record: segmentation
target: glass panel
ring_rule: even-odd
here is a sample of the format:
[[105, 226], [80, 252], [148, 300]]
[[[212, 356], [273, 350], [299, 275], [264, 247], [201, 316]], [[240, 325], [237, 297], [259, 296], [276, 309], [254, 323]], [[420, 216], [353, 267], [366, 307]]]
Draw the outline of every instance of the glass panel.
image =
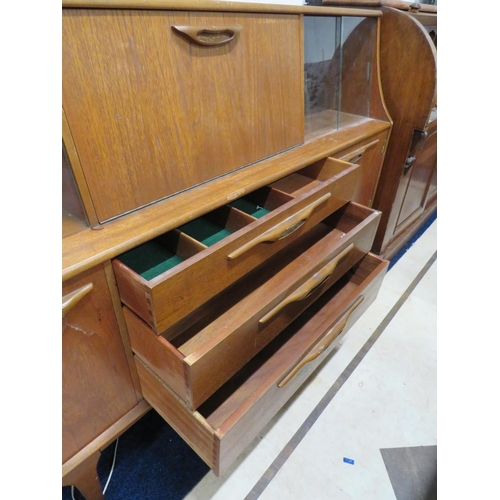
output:
[[336, 17], [316, 16], [304, 16], [304, 64], [305, 124], [306, 140], [312, 137], [338, 129], [339, 125], [338, 117], [339, 103], [340, 65], [339, 51], [340, 41], [340, 18]]
[[427, 31], [430, 37], [436, 48], [437, 50], [437, 25], [432, 26], [428, 25], [424, 26], [424, 27]]
[[63, 238], [80, 231], [89, 227], [81, 200], [78, 191], [70, 164], [66, 151], [63, 144], [62, 149], [62, 234]]
[[365, 120], [370, 115], [370, 99], [372, 71], [374, 62], [374, 51], [376, 32], [376, 19], [359, 17], [342, 17], [341, 35], [342, 47], [340, 58], [341, 62], [342, 76], [340, 86], [340, 127], [346, 127]]
[[306, 140], [364, 121], [370, 115], [370, 99], [372, 71], [374, 62], [377, 22], [376, 18], [349, 17], [304, 16], [304, 62], [305, 124]]

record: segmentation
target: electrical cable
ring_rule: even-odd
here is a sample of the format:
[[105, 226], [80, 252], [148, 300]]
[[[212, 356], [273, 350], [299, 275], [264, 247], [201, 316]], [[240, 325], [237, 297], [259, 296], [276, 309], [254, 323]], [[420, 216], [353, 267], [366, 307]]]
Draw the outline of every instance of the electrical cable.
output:
[[103, 495], [104, 495], [106, 491], [108, 486], [114, 470], [117, 452], [117, 450], [119, 438], [117, 438], [115, 446], [115, 448], [113, 460], [111, 470], [106, 483], [103, 489]]
[[[106, 491], [113, 473], [116, 459], [118, 443], [119, 439], [118, 437], [116, 441], [115, 447], [112, 465], [111, 470], [106, 483], [103, 489], [103, 495], [104, 495]], [[74, 487], [72, 484], [71, 489], [71, 494], [72, 500], [75, 500], [74, 493]]]

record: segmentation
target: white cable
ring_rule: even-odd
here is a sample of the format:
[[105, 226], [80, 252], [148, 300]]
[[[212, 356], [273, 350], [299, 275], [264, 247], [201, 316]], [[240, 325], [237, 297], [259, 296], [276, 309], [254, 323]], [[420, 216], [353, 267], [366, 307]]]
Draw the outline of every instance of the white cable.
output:
[[115, 446], [115, 448], [113, 460], [111, 470], [106, 483], [103, 490], [103, 495], [104, 495], [106, 491], [112, 475], [114, 469], [117, 452], [117, 450], [119, 438], [117, 438]]
[[[105, 494], [107, 488], [111, 478], [114, 469], [117, 451], [118, 443], [119, 438], [117, 438], [115, 446], [115, 448], [113, 460], [111, 470], [106, 483], [103, 490], [103, 494]], [[71, 489], [71, 494], [72, 500], [75, 500], [74, 495], [74, 487], [72, 484]]]

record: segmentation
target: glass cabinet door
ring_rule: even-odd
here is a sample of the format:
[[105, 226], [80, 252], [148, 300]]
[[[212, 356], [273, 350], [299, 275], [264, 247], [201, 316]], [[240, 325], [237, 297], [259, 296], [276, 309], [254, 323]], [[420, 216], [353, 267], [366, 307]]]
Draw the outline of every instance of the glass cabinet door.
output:
[[306, 138], [311, 134], [322, 130], [326, 131], [337, 130], [339, 126], [340, 92], [340, 66], [339, 49], [341, 42], [340, 36], [341, 32], [341, 17], [304, 16], [304, 70], [305, 128]]
[[371, 81], [375, 54], [374, 49], [376, 37], [376, 18], [351, 17], [304, 16], [304, 88], [306, 140], [321, 135], [364, 121], [369, 116], [370, 108]]
[[73, 234], [89, 227], [87, 219], [74, 177], [66, 150], [63, 143], [62, 150], [62, 234], [63, 238]]

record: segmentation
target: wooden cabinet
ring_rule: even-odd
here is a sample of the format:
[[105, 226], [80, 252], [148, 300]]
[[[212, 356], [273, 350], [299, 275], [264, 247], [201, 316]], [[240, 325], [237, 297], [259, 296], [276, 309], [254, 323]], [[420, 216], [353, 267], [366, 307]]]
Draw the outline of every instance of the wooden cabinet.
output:
[[[383, 16], [381, 26], [381, 78], [385, 101], [394, 124], [373, 205], [383, 213], [373, 251], [386, 256], [394, 255], [436, 209], [437, 203], [437, 65], [437, 8], [423, 6], [419, 9], [404, 10], [387, 6], [383, 8]], [[428, 9], [434, 12], [421, 12]]]
[[[211, 2], [69, 1], [63, 11], [63, 162], [65, 182], [63, 190], [63, 284], [67, 295], [92, 281], [94, 287], [80, 302], [84, 316], [75, 323], [76, 307], [65, 320], [68, 346], [63, 350], [65, 432], [64, 465], [65, 484], [71, 484], [81, 467], [94, 467], [93, 454], [153, 406], [218, 474], [223, 473], [264, 425], [280, 409], [375, 298], [388, 264], [370, 252], [382, 214], [372, 206], [391, 126], [380, 89], [379, 48], [380, 11], [374, 10]], [[75, 360], [89, 372], [87, 383]], [[90, 387], [82, 400], [83, 385]]]
[[[376, 190], [374, 198], [370, 200], [360, 192], [362, 202], [383, 212], [372, 251], [388, 259], [396, 254], [435, 211], [437, 206], [437, 6], [419, 2], [412, 3], [399, 0], [323, 0], [322, 5], [364, 8], [380, 8], [383, 14], [380, 25], [380, 75], [383, 95], [393, 126], [379, 177], [376, 181]], [[348, 156], [338, 156], [349, 160]]]

